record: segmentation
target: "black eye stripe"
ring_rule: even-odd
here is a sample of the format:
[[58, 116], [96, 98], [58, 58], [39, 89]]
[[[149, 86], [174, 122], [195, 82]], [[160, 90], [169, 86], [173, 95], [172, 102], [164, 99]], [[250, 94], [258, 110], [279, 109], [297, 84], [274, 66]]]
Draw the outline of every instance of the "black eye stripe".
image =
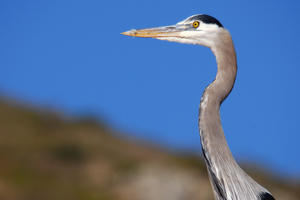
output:
[[196, 15], [192, 17], [189, 18], [189, 20], [196, 20], [204, 22], [202, 23], [211, 24], [215, 24], [219, 26], [219, 27], [223, 27], [223, 25], [215, 18], [208, 15], [203, 14], [201, 15]]

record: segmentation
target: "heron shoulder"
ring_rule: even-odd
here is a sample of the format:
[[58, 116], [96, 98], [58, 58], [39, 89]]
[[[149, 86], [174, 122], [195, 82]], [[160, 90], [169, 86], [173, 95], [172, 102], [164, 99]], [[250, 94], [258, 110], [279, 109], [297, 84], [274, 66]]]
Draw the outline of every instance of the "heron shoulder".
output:
[[266, 192], [262, 193], [259, 195], [259, 200], [275, 200], [275, 198], [270, 194]]

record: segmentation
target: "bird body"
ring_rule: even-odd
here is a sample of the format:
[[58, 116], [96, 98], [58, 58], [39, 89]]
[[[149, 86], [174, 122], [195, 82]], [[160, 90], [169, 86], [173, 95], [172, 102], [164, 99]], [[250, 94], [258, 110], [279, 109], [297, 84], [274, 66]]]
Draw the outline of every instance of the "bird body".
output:
[[235, 49], [230, 34], [219, 21], [212, 17], [207, 15], [194, 15], [172, 26], [129, 31], [122, 34], [139, 37], [150, 37], [162, 40], [191, 44], [196, 44], [209, 47], [216, 57], [218, 70], [215, 79], [205, 90], [201, 99], [199, 113], [199, 129], [203, 153], [208, 171], [209, 177], [214, 192], [215, 200], [274, 200], [270, 192], [256, 182], [241, 169], [233, 157], [227, 143], [221, 123], [219, 110], [221, 105], [224, 100], [230, 93], [234, 85], [237, 71], [237, 65]]

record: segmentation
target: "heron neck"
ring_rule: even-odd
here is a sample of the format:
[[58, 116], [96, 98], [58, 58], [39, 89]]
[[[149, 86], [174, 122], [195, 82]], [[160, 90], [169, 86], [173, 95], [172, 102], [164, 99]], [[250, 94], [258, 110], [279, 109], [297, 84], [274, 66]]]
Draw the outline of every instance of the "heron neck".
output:
[[223, 158], [233, 159], [225, 138], [221, 122], [219, 110], [222, 103], [224, 99], [228, 96], [232, 89], [235, 81], [237, 69], [236, 56], [232, 40], [229, 32], [225, 31], [221, 33], [219, 39], [216, 43], [217, 45], [213, 46], [211, 49], [216, 57], [217, 65], [218, 68], [216, 77], [214, 81], [206, 88], [201, 100], [199, 115], [199, 126], [201, 139], [203, 150], [206, 154], [205, 156], [212, 162], [217, 159], [213, 157], [219, 156]]
[[268, 191], [257, 183], [242, 170], [234, 159], [228, 146], [225, 138], [221, 123], [219, 109], [224, 99], [228, 96], [232, 89], [235, 81], [237, 69], [236, 56], [234, 48], [229, 32], [225, 31], [224, 32], [216, 43], [218, 45], [211, 48], [216, 57], [218, 68], [217, 74], [215, 80], [206, 88], [201, 100], [199, 115], [199, 125], [202, 147], [209, 176], [216, 200], [222, 200], [226, 199], [235, 200], [249, 200], [258, 199], [263, 192], [269, 194]]

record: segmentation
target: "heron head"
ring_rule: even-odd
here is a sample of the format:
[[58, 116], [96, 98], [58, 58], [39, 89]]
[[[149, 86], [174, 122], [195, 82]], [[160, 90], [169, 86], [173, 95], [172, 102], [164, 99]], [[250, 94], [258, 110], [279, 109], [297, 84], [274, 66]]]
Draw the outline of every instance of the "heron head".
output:
[[203, 14], [198, 15], [194, 15], [182, 21], [181, 21], [174, 25], [136, 30], [132, 30], [121, 33], [129, 36], [140, 37], [155, 38], [157, 39], [190, 44], [197, 44], [209, 47], [212, 47], [215, 43], [218, 37], [219, 33], [225, 30], [222, 25], [218, 20], [213, 17]]

